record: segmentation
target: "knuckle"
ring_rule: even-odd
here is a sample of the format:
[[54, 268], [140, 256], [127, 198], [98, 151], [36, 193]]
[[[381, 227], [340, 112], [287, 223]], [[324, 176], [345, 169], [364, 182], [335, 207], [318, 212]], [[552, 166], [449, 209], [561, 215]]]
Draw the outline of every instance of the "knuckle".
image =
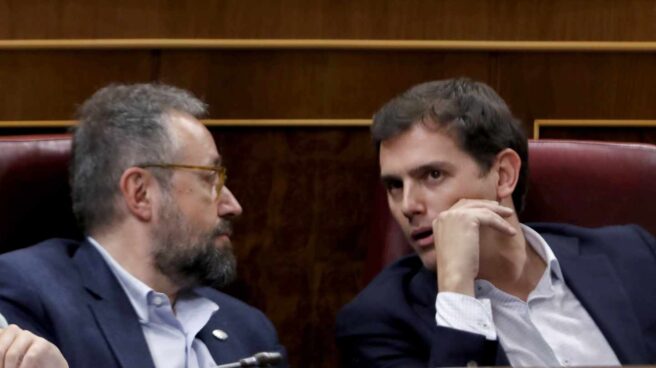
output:
[[21, 331], [21, 330], [18, 326], [14, 324], [10, 324], [5, 330], [9, 332], [17, 333]]

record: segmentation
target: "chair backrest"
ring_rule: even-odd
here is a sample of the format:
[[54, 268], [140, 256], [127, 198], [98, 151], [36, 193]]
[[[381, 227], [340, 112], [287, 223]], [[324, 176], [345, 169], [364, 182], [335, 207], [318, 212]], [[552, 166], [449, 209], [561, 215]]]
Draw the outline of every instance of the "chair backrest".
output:
[[[529, 188], [526, 200], [526, 208], [520, 215], [521, 222], [560, 222], [589, 227], [631, 223], [639, 224], [652, 233], [656, 235], [656, 145], [645, 144], [553, 140], [529, 141]], [[389, 213], [385, 194], [381, 188], [377, 191], [376, 212], [372, 225], [365, 276], [369, 280], [383, 267], [397, 258], [412, 251], [398, 226]]]
[[0, 253], [30, 245], [42, 240], [53, 237], [79, 238], [81, 236], [72, 213], [67, 174], [67, 170], [70, 154], [70, 135], [33, 135], [31, 136], [0, 137]]

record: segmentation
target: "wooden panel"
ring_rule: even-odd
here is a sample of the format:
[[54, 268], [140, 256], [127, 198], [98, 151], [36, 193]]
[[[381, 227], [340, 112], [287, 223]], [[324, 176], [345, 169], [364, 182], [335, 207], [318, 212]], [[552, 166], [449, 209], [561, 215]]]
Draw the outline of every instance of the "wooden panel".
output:
[[504, 97], [518, 117], [528, 124], [536, 119], [652, 119], [656, 114], [656, 105], [651, 97], [656, 95], [656, 54], [559, 54], [537, 53], [533, 54], [509, 53], [499, 55], [497, 63], [497, 91]]
[[656, 106], [650, 99], [656, 92], [656, 53], [631, 54], [613, 53], [584, 54], [572, 53], [509, 53], [408, 51], [402, 52], [303, 50], [227, 50], [195, 51], [181, 50], [158, 53], [119, 51], [15, 51], [0, 52], [0, 83], [7, 92], [0, 101], [0, 120], [67, 119], [71, 117], [75, 106], [99, 87], [111, 81], [145, 81], [158, 79], [187, 88], [209, 101], [212, 111], [211, 118], [234, 119], [368, 119], [384, 101], [420, 81], [465, 75], [488, 82], [508, 101], [516, 115], [529, 125], [535, 118], [562, 118], [649, 119], [656, 115]]
[[94, 51], [61, 52], [53, 51], [9, 51], [0, 53], [0, 85], [3, 91], [0, 101], [0, 120], [38, 120], [69, 119], [73, 116], [76, 106], [99, 88], [111, 82], [126, 82], [147, 81], [155, 79], [155, 71], [151, 54], [147, 51], [134, 52], [122, 51], [99, 52]]
[[78, 1], [2, 0], [0, 4], [0, 38], [18, 39], [24, 38], [277, 38], [416, 39], [461, 39], [534, 40], [653, 40], [656, 33], [656, 4], [649, 0], [425, 0], [368, 0], [354, 1], [316, 0], [312, 1], [294, 0], [269, 1], [251, 0], [147, 0], [143, 1], [111, 0]]
[[370, 118], [383, 102], [414, 84], [428, 80], [464, 75], [483, 80], [488, 80], [489, 56], [484, 53], [453, 52], [449, 53], [415, 52], [390, 53], [371, 51], [324, 51], [271, 50], [253, 51], [216, 50], [208, 52], [194, 51], [162, 51], [161, 77], [163, 81], [184, 87], [196, 92], [210, 104], [212, 111], [211, 116], [219, 118], [348, 118]]
[[70, 119], [76, 106], [98, 88], [112, 81], [126, 82], [160, 80], [187, 88], [206, 99], [211, 107], [211, 118], [226, 119], [369, 119], [382, 103], [414, 84], [423, 81], [465, 75], [488, 82], [508, 101], [516, 115], [529, 125], [535, 118], [564, 119], [649, 119], [656, 116], [656, 106], [649, 97], [656, 95], [656, 53], [600, 53], [590, 54], [568, 53], [518, 53], [401, 51], [395, 52], [345, 50], [341, 51], [315, 50], [212, 50], [208, 51], [175, 50], [161, 52], [133, 51], [0, 51], [0, 84], [6, 92], [0, 100], [0, 120]]
[[656, 144], [656, 127], [566, 127], [562, 126], [556, 127], [555, 126], [542, 129], [541, 137], [547, 139], [568, 139], [623, 142], [646, 143]]
[[624, 142], [649, 143], [656, 144], [656, 120], [587, 120], [565, 119], [547, 120], [539, 119], [534, 121], [533, 128], [533, 139], [567, 139]]
[[367, 128], [214, 128], [215, 136], [229, 171], [228, 185], [242, 204], [245, 213], [235, 226], [234, 243], [239, 262], [240, 284], [233, 288], [238, 295], [263, 309], [278, 328], [282, 340], [289, 350], [292, 367], [337, 367], [333, 325], [336, 312], [362, 287], [360, 280], [368, 237], [368, 222], [371, 217], [372, 190], [378, 179], [375, 154]]

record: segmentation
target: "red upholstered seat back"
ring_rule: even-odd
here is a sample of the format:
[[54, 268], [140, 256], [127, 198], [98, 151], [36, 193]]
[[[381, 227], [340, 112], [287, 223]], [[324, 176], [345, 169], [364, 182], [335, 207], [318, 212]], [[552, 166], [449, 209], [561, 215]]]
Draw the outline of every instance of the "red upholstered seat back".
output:
[[67, 175], [67, 167], [70, 155], [70, 135], [36, 135], [32, 136], [0, 137], [0, 253], [30, 245], [42, 240], [53, 237], [79, 238], [81, 234], [77, 228], [72, 212]]
[[[647, 144], [547, 140], [529, 141], [529, 186], [525, 211], [519, 215], [522, 222], [561, 222], [590, 227], [618, 224], [637, 223], [656, 235], [656, 146]], [[385, 265], [402, 255], [412, 252], [398, 226], [389, 214], [385, 195], [381, 187], [377, 194], [376, 207], [376, 217], [373, 222], [371, 240], [366, 268], [366, 277], [371, 278]]]

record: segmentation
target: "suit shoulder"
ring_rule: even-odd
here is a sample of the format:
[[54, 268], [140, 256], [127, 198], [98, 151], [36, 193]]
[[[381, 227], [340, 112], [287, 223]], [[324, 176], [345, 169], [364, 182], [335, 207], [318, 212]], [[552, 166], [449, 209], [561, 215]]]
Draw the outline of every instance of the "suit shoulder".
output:
[[246, 321], [260, 322], [263, 320], [269, 321], [262, 311], [230, 295], [209, 287], [203, 287], [198, 289], [198, 293], [215, 302], [219, 307], [222, 313], [241, 320]]
[[656, 258], [656, 241], [653, 236], [640, 226], [632, 224], [626, 225], [618, 225], [593, 228], [588, 228], [565, 224], [540, 223], [528, 225], [547, 239], [551, 236], [556, 236], [576, 238], [581, 247], [582, 253], [601, 253], [611, 257], [613, 261], [620, 262], [628, 258], [638, 258], [647, 257], [647, 259], [652, 259]]
[[647, 232], [644, 228], [634, 224], [618, 225], [607, 226], [592, 228], [578, 226], [570, 224], [552, 223], [529, 223], [527, 225], [535, 230], [539, 233], [544, 234], [544, 233], [557, 235], [578, 237], [584, 240], [589, 239], [605, 239], [614, 241], [619, 240], [636, 239], [646, 241], [653, 241], [653, 236]]
[[47, 269], [61, 265], [68, 264], [72, 254], [79, 248], [80, 243], [74, 240], [64, 239], [50, 239], [29, 247], [16, 250], [0, 255], [0, 262], [9, 265], [13, 265], [23, 270], [40, 269]]
[[249, 341], [255, 345], [260, 344], [268, 349], [275, 348], [279, 345], [276, 328], [264, 313], [258, 309], [238, 299], [212, 288], [206, 287], [196, 289], [198, 293], [215, 302], [219, 306], [219, 310], [214, 314], [211, 320], [218, 327], [226, 331], [231, 331], [240, 336], [245, 341]]

